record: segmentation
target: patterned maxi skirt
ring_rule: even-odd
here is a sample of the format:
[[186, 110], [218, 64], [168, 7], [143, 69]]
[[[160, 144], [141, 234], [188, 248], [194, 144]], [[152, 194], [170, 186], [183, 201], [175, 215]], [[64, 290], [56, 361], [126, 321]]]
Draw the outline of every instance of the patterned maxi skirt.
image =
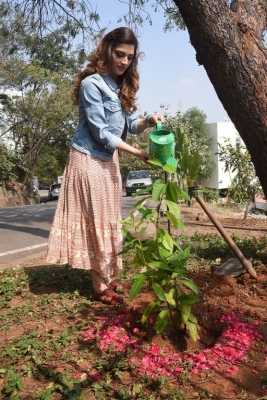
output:
[[91, 157], [71, 147], [69, 158], [63, 176], [57, 207], [49, 237], [47, 261], [51, 263], [68, 264], [75, 268], [96, 270], [105, 279], [117, 274], [122, 269], [122, 258], [116, 254], [121, 250], [122, 242], [121, 226], [118, 222], [121, 217], [121, 206], [122, 188], [118, 157], [119, 152], [115, 151], [112, 161], [105, 161]]

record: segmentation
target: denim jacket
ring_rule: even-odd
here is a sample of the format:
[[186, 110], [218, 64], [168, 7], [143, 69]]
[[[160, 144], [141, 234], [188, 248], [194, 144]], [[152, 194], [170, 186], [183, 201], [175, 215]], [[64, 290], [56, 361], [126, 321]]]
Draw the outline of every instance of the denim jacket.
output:
[[93, 157], [108, 161], [112, 159], [114, 151], [122, 141], [121, 137], [125, 126], [125, 120], [127, 123], [129, 132], [135, 134], [140, 134], [137, 130], [137, 123], [139, 118], [136, 114], [123, 111], [118, 95], [120, 90], [117, 85], [109, 75], [101, 75], [96, 73], [85, 78], [81, 83], [79, 98], [79, 124], [72, 140], [72, 146], [78, 150], [92, 156]]

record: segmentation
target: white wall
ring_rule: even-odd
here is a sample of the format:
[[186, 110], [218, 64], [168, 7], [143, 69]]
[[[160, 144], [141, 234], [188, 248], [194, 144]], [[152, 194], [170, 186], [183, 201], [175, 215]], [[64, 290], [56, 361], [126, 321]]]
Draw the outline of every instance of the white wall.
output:
[[211, 150], [213, 155], [213, 159], [215, 163], [214, 173], [210, 179], [201, 181], [201, 185], [209, 188], [220, 189], [225, 189], [229, 187], [231, 183], [231, 178], [228, 171], [224, 173], [225, 163], [220, 161], [217, 154], [218, 150], [218, 143], [224, 146], [224, 140], [229, 139], [232, 146], [236, 146], [237, 141], [241, 141], [240, 137], [233, 123], [224, 121], [226, 122], [221, 122], [208, 124], [209, 126], [209, 132], [213, 139]]

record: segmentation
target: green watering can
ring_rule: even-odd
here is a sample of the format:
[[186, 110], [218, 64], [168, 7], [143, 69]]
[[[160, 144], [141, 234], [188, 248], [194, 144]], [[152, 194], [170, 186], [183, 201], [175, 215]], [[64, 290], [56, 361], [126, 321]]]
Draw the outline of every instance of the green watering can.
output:
[[173, 133], [167, 130], [162, 129], [162, 122], [158, 121], [156, 128], [150, 134], [149, 153], [152, 158], [156, 158], [160, 160], [163, 164], [171, 164], [177, 166], [177, 161], [174, 157], [175, 153], [175, 146], [174, 137]]

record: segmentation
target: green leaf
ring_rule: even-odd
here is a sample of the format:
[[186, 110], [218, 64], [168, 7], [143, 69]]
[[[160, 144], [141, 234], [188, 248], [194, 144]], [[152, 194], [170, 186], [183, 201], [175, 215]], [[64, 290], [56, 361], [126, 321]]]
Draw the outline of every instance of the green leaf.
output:
[[174, 266], [172, 269], [173, 274], [172, 275], [173, 279], [174, 277], [183, 276], [187, 274], [187, 269], [185, 267], [181, 266]]
[[139, 267], [143, 265], [144, 263], [142, 255], [142, 251], [141, 251], [136, 248], [136, 251], [135, 256], [133, 260], [132, 264], [136, 266], [134, 267]]
[[151, 266], [147, 265], [146, 265], [141, 269], [140, 273], [142, 274], [146, 274], [154, 270]]
[[137, 203], [136, 201], [135, 208], [137, 208], [144, 204], [144, 203], [147, 199], [151, 198], [151, 195], [147, 195], [149, 196], [145, 196], [141, 198]]
[[163, 166], [163, 170], [169, 173], [174, 174], [176, 173], [176, 166], [175, 166], [171, 164], [166, 164]]
[[199, 301], [199, 297], [198, 296], [190, 295], [183, 295], [179, 297], [179, 301], [183, 304], [188, 305], [192, 305], [198, 302]]
[[202, 159], [201, 155], [197, 153], [194, 153], [192, 156], [191, 160], [191, 164], [189, 168], [187, 179], [188, 179], [188, 186], [192, 186], [196, 180], [198, 176], [198, 174]]
[[152, 200], [156, 202], [157, 202], [161, 195], [165, 193], [167, 185], [160, 179], [159, 179], [154, 182], [152, 193]]
[[185, 227], [183, 223], [174, 216], [174, 214], [173, 214], [168, 211], [166, 211], [166, 215], [168, 219], [173, 226], [178, 229], [178, 228], [181, 229], [185, 229]]
[[129, 226], [133, 227], [135, 225], [129, 220], [118, 220], [118, 222], [122, 225]]
[[169, 211], [178, 219], [180, 219], [181, 214], [181, 210], [177, 203], [174, 202], [169, 200], [165, 200], [165, 202], [168, 208], [168, 212]]
[[181, 314], [181, 318], [183, 323], [185, 324], [189, 317], [191, 312], [191, 306], [186, 304], [181, 304], [180, 308]]
[[168, 258], [170, 256], [171, 256], [172, 253], [163, 247], [159, 247], [158, 252], [159, 250], [159, 254], [163, 257]]
[[158, 283], [154, 282], [153, 281], [152, 287], [154, 291], [158, 297], [161, 301], [166, 301], [166, 295], [164, 291], [160, 285]]
[[165, 292], [165, 296], [168, 303], [173, 306], [176, 307], [176, 303], [173, 297], [170, 295], [166, 293]]
[[181, 279], [180, 282], [184, 284], [186, 286], [190, 288], [193, 292], [197, 294], [199, 292], [198, 288], [192, 281], [185, 279]]
[[188, 172], [190, 160], [189, 147], [187, 146], [185, 146], [183, 150], [182, 157], [181, 156], [180, 165], [182, 170], [186, 175]]
[[157, 212], [155, 209], [141, 209], [143, 210], [138, 210], [141, 214], [141, 220], [140, 218], [141, 223], [142, 223], [147, 220], [151, 220], [153, 217]]
[[147, 229], [147, 225], [146, 227], [142, 227], [139, 232], [138, 235], [139, 239], [140, 238], [143, 236]]
[[131, 301], [135, 298], [142, 288], [142, 287], [146, 280], [146, 276], [142, 274], [139, 275], [138, 274], [131, 288], [129, 296]]
[[153, 301], [149, 303], [142, 316], [141, 321], [143, 323], [145, 323], [147, 320], [150, 314], [157, 304], [157, 302], [155, 301]]
[[152, 159], [152, 158], [148, 160], [148, 163], [158, 166], [163, 167], [163, 163], [158, 159]]
[[130, 242], [134, 242], [137, 241], [136, 237], [133, 236], [128, 230], [129, 229], [123, 228], [121, 230], [124, 237], [126, 241], [130, 243]]
[[141, 393], [142, 389], [142, 385], [140, 384], [136, 384], [136, 382], [133, 386], [133, 392], [138, 394]]
[[166, 192], [166, 196], [167, 200], [172, 201], [176, 204], [181, 196], [181, 190], [179, 186], [176, 183], [168, 181], [167, 184]]
[[173, 251], [174, 242], [171, 236], [168, 232], [164, 231], [164, 236], [162, 238], [162, 243], [165, 248], [171, 252]]
[[156, 321], [155, 325], [156, 333], [158, 334], [162, 332], [166, 326], [168, 322], [168, 317], [169, 311], [167, 310], [162, 310], [159, 314]]
[[188, 255], [183, 252], [183, 253], [178, 254], [174, 256], [170, 257], [168, 261], [173, 265], [178, 267], [183, 266], [184, 266], [187, 261], [189, 257]]
[[190, 315], [188, 319], [189, 321], [197, 325], [198, 326], [197, 320], [195, 316], [191, 313], [190, 314]]
[[133, 211], [130, 211], [129, 216], [130, 214], [130, 220], [133, 225], [134, 225], [135, 216], [134, 215]]
[[190, 201], [190, 196], [185, 191], [181, 190], [181, 199], [183, 199], [187, 201]]
[[161, 269], [165, 270], [170, 271], [171, 269], [170, 265], [162, 261], [151, 261], [153, 262], [149, 262], [148, 264], [151, 268], [156, 269]]
[[186, 327], [187, 326], [191, 339], [192, 337], [193, 342], [196, 342], [197, 340], [198, 335], [197, 326], [196, 324], [191, 322], [188, 319], [185, 323]]

